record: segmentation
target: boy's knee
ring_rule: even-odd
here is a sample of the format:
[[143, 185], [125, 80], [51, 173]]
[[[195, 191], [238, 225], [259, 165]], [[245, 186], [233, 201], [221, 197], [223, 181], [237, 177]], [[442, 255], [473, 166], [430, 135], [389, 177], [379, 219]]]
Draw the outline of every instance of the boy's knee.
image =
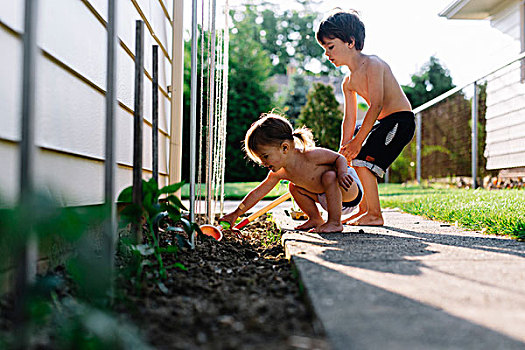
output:
[[293, 194], [298, 192], [298, 187], [294, 184], [291, 182], [289, 184], [289, 191], [292, 195]]
[[332, 184], [337, 181], [337, 174], [336, 172], [332, 170], [328, 170], [322, 175], [321, 179], [323, 186], [326, 186]]

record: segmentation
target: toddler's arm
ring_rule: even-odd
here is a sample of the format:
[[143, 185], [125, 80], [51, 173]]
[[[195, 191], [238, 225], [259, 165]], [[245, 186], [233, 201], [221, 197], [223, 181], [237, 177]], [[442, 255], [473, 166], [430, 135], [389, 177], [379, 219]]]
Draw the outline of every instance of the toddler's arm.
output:
[[331, 165], [336, 172], [339, 184], [344, 190], [348, 190], [352, 186], [353, 181], [350, 175], [348, 174], [347, 169], [348, 164], [346, 158], [342, 155], [329, 149], [318, 147], [308, 152], [309, 161], [315, 163], [320, 164]]
[[349, 190], [353, 182], [353, 181], [347, 170], [347, 161], [345, 157], [341, 155], [340, 154], [336, 160], [335, 165], [339, 184], [345, 191]]
[[237, 208], [232, 212], [225, 215], [218, 220], [221, 221], [225, 221], [229, 223], [233, 227], [237, 218], [243, 214], [251, 208], [262, 199], [265, 195], [269, 193], [281, 179], [281, 176], [276, 173], [269, 172], [268, 176], [256, 187], [247, 194], [243, 199]]

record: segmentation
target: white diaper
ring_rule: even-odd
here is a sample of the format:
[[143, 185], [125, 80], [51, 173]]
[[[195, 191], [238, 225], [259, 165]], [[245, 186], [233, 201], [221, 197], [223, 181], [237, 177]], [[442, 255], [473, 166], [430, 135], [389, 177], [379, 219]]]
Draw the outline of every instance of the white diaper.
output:
[[[355, 169], [351, 167], [347, 167], [347, 171], [350, 176], [354, 182], [358, 185], [358, 194], [356, 198], [350, 202], [342, 202], [342, 209], [341, 214], [346, 215], [350, 214], [357, 208], [360, 203], [362, 199], [363, 190], [362, 185]], [[323, 193], [318, 195], [318, 200], [323, 209], [327, 211], [327, 204], [326, 195], [327, 194]]]

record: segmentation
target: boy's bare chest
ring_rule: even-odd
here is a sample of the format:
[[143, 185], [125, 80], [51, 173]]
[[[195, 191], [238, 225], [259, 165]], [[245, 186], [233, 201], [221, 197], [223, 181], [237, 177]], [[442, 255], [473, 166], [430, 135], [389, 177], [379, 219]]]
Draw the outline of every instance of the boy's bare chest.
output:
[[350, 84], [351, 88], [355, 91], [362, 97], [366, 100], [368, 101], [369, 92], [368, 91], [368, 82], [366, 74], [364, 72], [358, 71], [359, 72], [352, 73], [350, 77]]

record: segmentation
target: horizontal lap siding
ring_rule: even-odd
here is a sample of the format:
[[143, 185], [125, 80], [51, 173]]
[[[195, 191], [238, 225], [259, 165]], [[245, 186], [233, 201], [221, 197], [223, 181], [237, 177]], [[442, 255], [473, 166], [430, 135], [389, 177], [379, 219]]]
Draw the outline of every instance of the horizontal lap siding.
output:
[[[521, 81], [520, 62], [516, 62], [487, 77], [486, 144], [484, 155], [487, 159], [487, 169], [501, 169], [525, 166], [525, 86]], [[511, 6], [503, 9], [491, 19], [491, 25], [516, 40], [516, 56], [519, 50], [520, 28], [519, 4], [515, 3]]]
[[[54, 0], [40, 2], [37, 44], [40, 49], [37, 57], [35, 142], [39, 148], [36, 161], [36, 180], [39, 186], [51, 189], [62, 198], [65, 205], [77, 205], [97, 204], [103, 202], [103, 190], [105, 133], [106, 41], [107, 0]], [[160, 0], [119, 0], [118, 5], [118, 35], [121, 43], [117, 48], [117, 93], [118, 105], [116, 117], [117, 151], [117, 191], [131, 184], [133, 144], [135, 20], [140, 19], [149, 23], [145, 26], [144, 119], [144, 178], [151, 177], [151, 132], [152, 44], [161, 45], [164, 49], [159, 52], [159, 168], [161, 184], [167, 184], [168, 178], [169, 132], [170, 128], [170, 101], [167, 93], [171, 74], [171, 25]], [[0, 173], [0, 198], [15, 199], [17, 194], [18, 162], [18, 142], [20, 138], [20, 114], [23, 11], [23, 1], [0, 2], [0, 42], [3, 53], [0, 59], [0, 98], [0, 153], [3, 169]], [[147, 27], [154, 29], [155, 39]]]
[[19, 139], [20, 121], [21, 108], [20, 101], [21, 97], [20, 93], [22, 84], [21, 80], [22, 72], [22, 68], [20, 63], [22, 59], [22, 46], [19, 40], [14, 36], [6, 31], [4, 28], [0, 27], [0, 41], [3, 53], [0, 57], [0, 75], [1, 73], [0, 86], [0, 139], [15, 140]]

